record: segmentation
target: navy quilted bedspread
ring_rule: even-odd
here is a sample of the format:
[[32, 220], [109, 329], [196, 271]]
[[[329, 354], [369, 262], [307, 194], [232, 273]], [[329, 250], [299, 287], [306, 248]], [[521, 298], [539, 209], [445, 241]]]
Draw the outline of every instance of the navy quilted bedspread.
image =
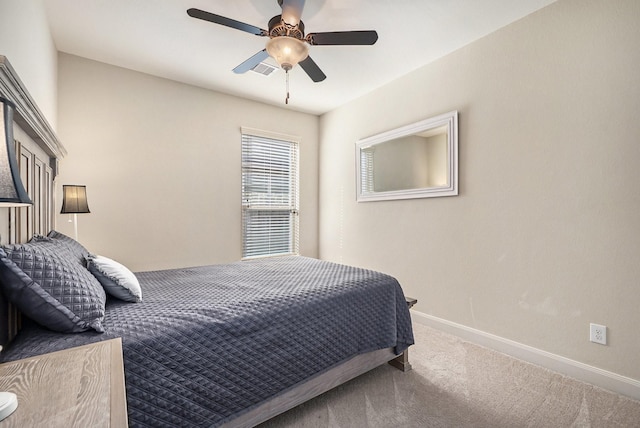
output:
[[130, 426], [172, 427], [217, 426], [238, 416], [267, 399], [355, 355], [393, 346], [398, 354], [413, 342], [411, 323], [403, 293], [396, 279], [382, 273], [301, 257], [282, 257], [220, 265], [137, 273], [143, 292], [143, 303], [127, 303], [113, 299], [108, 302], [104, 323], [105, 333], [60, 334], [28, 324], [2, 358], [7, 361], [122, 336], [129, 420]]

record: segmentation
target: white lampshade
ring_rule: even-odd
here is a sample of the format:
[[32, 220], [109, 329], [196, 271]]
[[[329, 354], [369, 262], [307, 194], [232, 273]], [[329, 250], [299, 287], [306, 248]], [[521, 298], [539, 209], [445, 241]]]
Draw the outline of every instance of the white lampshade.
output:
[[270, 56], [274, 58], [283, 69], [287, 71], [290, 70], [301, 61], [307, 58], [308, 54], [308, 47], [306, 43], [300, 40], [287, 36], [278, 36], [269, 40], [266, 45], [266, 49]]

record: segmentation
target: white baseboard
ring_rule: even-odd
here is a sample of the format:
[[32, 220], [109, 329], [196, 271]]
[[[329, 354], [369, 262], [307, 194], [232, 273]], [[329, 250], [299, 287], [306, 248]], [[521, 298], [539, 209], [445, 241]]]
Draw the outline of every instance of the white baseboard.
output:
[[411, 309], [412, 321], [452, 334], [470, 342], [498, 351], [511, 356], [546, 368], [571, 377], [626, 396], [640, 401], [640, 381], [595, 367], [498, 336]]

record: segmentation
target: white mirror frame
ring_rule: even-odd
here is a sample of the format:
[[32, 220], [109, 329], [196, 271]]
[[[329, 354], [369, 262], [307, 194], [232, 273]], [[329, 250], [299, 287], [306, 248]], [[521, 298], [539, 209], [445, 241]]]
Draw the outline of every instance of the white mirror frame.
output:
[[[405, 199], [450, 196], [458, 195], [458, 138], [457, 111], [453, 111], [417, 122], [375, 135], [358, 141], [355, 150], [356, 168], [357, 202]], [[448, 175], [447, 186], [420, 188], [375, 192], [362, 192], [361, 150], [368, 147], [430, 130], [445, 126], [447, 130]]]

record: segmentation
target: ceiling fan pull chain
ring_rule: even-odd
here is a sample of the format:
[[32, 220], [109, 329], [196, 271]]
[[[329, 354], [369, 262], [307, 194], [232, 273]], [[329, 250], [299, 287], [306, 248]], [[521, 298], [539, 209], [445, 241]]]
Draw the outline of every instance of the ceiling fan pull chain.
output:
[[286, 95], [285, 104], [287, 104], [288, 106], [289, 94], [289, 77], [288, 70], [285, 70], [286, 78]]

